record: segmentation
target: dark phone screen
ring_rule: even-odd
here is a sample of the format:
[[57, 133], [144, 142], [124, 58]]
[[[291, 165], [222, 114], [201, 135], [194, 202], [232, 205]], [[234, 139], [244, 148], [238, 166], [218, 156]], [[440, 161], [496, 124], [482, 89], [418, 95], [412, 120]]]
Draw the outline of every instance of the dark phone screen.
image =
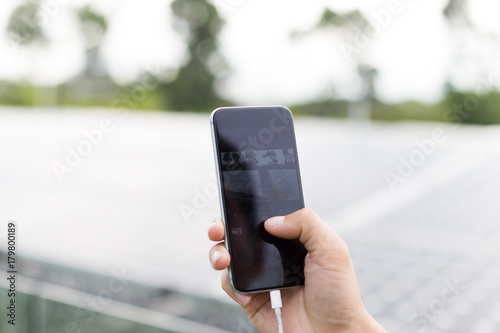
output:
[[283, 107], [257, 108], [223, 108], [216, 111], [213, 118], [215, 139], [217, 143], [218, 164], [223, 198], [228, 247], [231, 255], [231, 271], [232, 283], [237, 290], [248, 292], [300, 285], [304, 283], [303, 267], [306, 250], [298, 240], [283, 240], [269, 234], [263, 227], [264, 221], [270, 217], [289, 214], [304, 207], [293, 125], [293, 121], [290, 111]]

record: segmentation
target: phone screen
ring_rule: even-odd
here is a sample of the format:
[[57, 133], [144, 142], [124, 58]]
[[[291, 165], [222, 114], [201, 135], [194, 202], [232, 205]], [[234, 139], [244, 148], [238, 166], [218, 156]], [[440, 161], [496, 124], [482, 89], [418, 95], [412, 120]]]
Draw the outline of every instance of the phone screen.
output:
[[286, 107], [244, 107], [242, 108], [221, 108], [214, 111], [212, 119], [216, 158], [221, 192], [222, 209], [226, 226], [226, 244], [231, 256], [230, 276], [234, 288], [239, 291], [250, 292], [301, 285], [304, 283], [303, 267], [306, 250], [298, 240], [284, 240], [271, 235], [263, 228], [264, 221], [273, 216], [287, 215], [304, 207], [294, 130], [291, 112]]

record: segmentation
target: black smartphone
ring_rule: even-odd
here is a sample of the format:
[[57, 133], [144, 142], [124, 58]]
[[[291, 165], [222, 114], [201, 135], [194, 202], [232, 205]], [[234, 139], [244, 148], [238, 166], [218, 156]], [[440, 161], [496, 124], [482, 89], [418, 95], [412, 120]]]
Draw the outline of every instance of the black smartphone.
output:
[[225, 227], [225, 243], [231, 256], [229, 274], [232, 287], [238, 292], [249, 293], [304, 285], [304, 259], [307, 251], [298, 240], [284, 240], [271, 235], [264, 229], [264, 221], [271, 217], [287, 215], [304, 207], [303, 197], [292, 114], [288, 108], [281, 106], [257, 107], [224, 107], [214, 110], [211, 115], [211, 124], [222, 214]]

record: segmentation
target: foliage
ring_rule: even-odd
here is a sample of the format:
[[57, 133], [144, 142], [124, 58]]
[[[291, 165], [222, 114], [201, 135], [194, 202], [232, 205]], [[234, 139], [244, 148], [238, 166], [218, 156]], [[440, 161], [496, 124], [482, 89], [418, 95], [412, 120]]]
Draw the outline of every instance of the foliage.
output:
[[214, 87], [217, 77], [210, 67], [210, 61], [215, 57], [222, 57], [217, 53], [218, 46], [217, 37], [223, 25], [223, 22], [214, 6], [206, 0], [174, 0], [171, 5], [172, 12], [188, 32], [187, 40], [189, 56], [187, 63], [179, 69], [177, 78], [164, 85], [166, 105], [169, 109], [180, 111], [187, 110], [210, 110], [227, 102], [220, 98], [216, 92]]
[[317, 26], [319, 28], [324, 28], [330, 26], [341, 28], [354, 29], [358, 28], [363, 27], [369, 22], [359, 10], [355, 10], [349, 11], [343, 14], [339, 14], [327, 8], [326, 8], [323, 13], [321, 17]]
[[323, 101], [316, 101], [304, 104], [296, 105], [291, 107], [295, 115], [312, 115], [325, 116], [330, 117], [343, 118], [347, 117], [348, 101], [342, 100], [337, 101], [329, 100]]
[[31, 85], [23, 83], [12, 83], [4, 81], [0, 81], [0, 104], [12, 105], [23, 106], [33, 106], [35, 98], [34, 97], [34, 92], [35, 88]]
[[500, 105], [500, 92], [492, 92], [486, 95], [478, 95], [468, 92], [450, 91], [441, 104], [442, 109], [446, 110], [444, 116], [444, 120], [458, 123], [477, 124], [500, 124], [500, 110], [498, 106]]
[[443, 10], [443, 14], [446, 20], [450, 22], [456, 22], [465, 25], [470, 26], [471, 24], [466, 8], [468, 0], [449, 0], [446, 6]]
[[107, 22], [104, 16], [93, 9], [88, 5], [87, 5], [77, 10], [77, 15], [79, 19], [86, 42], [87, 46], [86, 45], [87, 49], [97, 48], [102, 38], [107, 30]]
[[79, 18], [81, 22], [90, 22], [97, 25], [101, 28], [102, 32], [107, 30], [107, 23], [105, 17], [101, 14], [92, 9], [89, 5], [86, 5], [78, 10], [77, 13]]
[[28, 45], [36, 43], [43, 43], [46, 39], [40, 23], [36, 18], [40, 8], [39, 2], [27, 1], [14, 10], [9, 19], [7, 26], [7, 36], [14, 42], [21, 45]]
[[[415, 101], [409, 101], [393, 104], [388, 104], [376, 100], [373, 105], [372, 120], [379, 121], [420, 121], [457, 122], [467, 124], [500, 124], [500, 92], [494, 90], [485, 95], [477, 95], [471, 92], [461, 92], [450, 90], [442, 101], [434, 104], [426, 104]], [[134, 85], [124, 86], [115, 86], [113, 92], [89, 99], [76, 98], [74, 94], [67, 91], [64, 85], [52, 88], [46, 88], [33, 86], [27, 83], [15, 83], [0, 81], [0, 105], [35, 106], [37, 97], [46, 93], [47, 89], [54, 89], [58, 98], [58, 105], [73, 106], [93, 106], [110, 107], [121, 96], [133, 96]], [[312, 116], [346, 118], [349, 102], [344, 100], [325, 100], [290, 106], [296, 116]], [[129, 108], [139, 110], [160, 110], [163, 103], [163, 93], [161, 89], [148, 91], [143, 99], [134, 102]], [[236, 159], [234, 155], [227, 158]]]
[[[226, 71], [227, 66], [219, 51], [218, 38], [224, 23], [210, 0], [173, 0], [170, 9], [175, 18], [175, 26], [185, 38], [187, 57], [176, 71], [178, 76], [167, 82], [158, 78], [158, 84], [128, 106], [133, 109], [157, 109], [183, 111], [211, 111], [214, 107], [232, 104], [219, 96], [215, 87]], [[100, 106], [108, 107], [115, 104], [116, 100], [133, 96], [140, 80], [127, 86], [120, 86], [113, 82], [99, 56], [99, 47], [108, 27], [107, 18], [88, 5], [80, 8], [74, 7], [74, 14], [78, 20], [85, 42], [86, 62], [84, 70], [76, 77], [57, 87], [38, 87], [26, 82], [0, 82], [0, 104], [33, 106], [44, 100], [44, 95], [50, 95], [46, 100], [55, 97], [54, 101], [57, 105]], [[430, 105], [411, 100], [395, 104], [386, 104], [376, 99], [375, 89], [377, 70], [363, 54], [353, 57], [353, 69], [363, 83], [358, 100], [371, 102], [371, 119], [385, 121], [410, 120], [457, 122], [475, 124], [500, 124], [500, 92], [492, 91], [486, 95], [478, 96], [471, 92], [459, 91], [450, 84], [442, 102]], [[40, 0], [23, 0], [10, 16], [7, 26], [7, 36], [18, 45], [39, 47], [48, 41], [40, 19], [41, 4]], [[447, 0], [442, 13], [445, 21], [450, 26], [451, 40], [455, 40], [454, 57], [450, 71], [460, 73], [460, 59], [467, 59], [469, 64], [475, 57], [466, 57], [465, 47], [467, 40], [462, 35], [467, 31], [479, 36], [469, 17], [467, 0]], [[300, 36], [320, 30], [327, 30], [340, 35], [342, 40], [352, 40], [368, 23], [367, 19], [358, 9], [340, 13], [326, 8], [310, 30]], [[350, 101], [344, 100], [327, 99], [306, 102], [292, 107], [294, 114], [344, 118], [349, 117]]]

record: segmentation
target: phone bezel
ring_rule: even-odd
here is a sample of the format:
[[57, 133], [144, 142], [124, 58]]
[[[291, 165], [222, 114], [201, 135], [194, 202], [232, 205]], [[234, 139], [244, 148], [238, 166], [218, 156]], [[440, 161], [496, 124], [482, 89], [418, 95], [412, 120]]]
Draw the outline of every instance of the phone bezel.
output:
[[[222, 179], [219, 148], [217, 142], [217, 136], [214, 119], [218, 111], [225, 110], [233, 110], [235, 111], [240, 110], [245, 111], [256, 109], [279, 109], [286, 110], [292, 120], [290, 126], [292, 127], [293, 145], [297, 154], [296, 165], [296, 170], [299, 181], [298, 183], [300, 196], [302, 207], [305, 207], [301, 178], [298, 156], [298, 151], [295, 134], [294, 120], [293, 115], [287, 107], [279, 105], [274, 105], [270, 106], [247, 106], [221, 107], [213, 110], [210, 116], [210, 121], [215, 164], [220, 207], [222, 219], [224, 224], [225, 234], [225, 243], [229, 253], [231, 247], [230, 240], [228, 236], [228, 226], [226, 223], [226, 209], [224, 201], [224, 191], [222, 187]], [[247, 294], [258, 293], [277, 289], [276, 287], [268, 288], [262, 288], [248, 291], [238, 289], [234, 281], [234, 277], [232, 273], [231, 264], [228, 268], [229, 278], [230, 284], [233, 289], [239, 293]], [[278, 289], [293, 288], [301, 285], [295, 285], [293, 286], [279, 286]]]

